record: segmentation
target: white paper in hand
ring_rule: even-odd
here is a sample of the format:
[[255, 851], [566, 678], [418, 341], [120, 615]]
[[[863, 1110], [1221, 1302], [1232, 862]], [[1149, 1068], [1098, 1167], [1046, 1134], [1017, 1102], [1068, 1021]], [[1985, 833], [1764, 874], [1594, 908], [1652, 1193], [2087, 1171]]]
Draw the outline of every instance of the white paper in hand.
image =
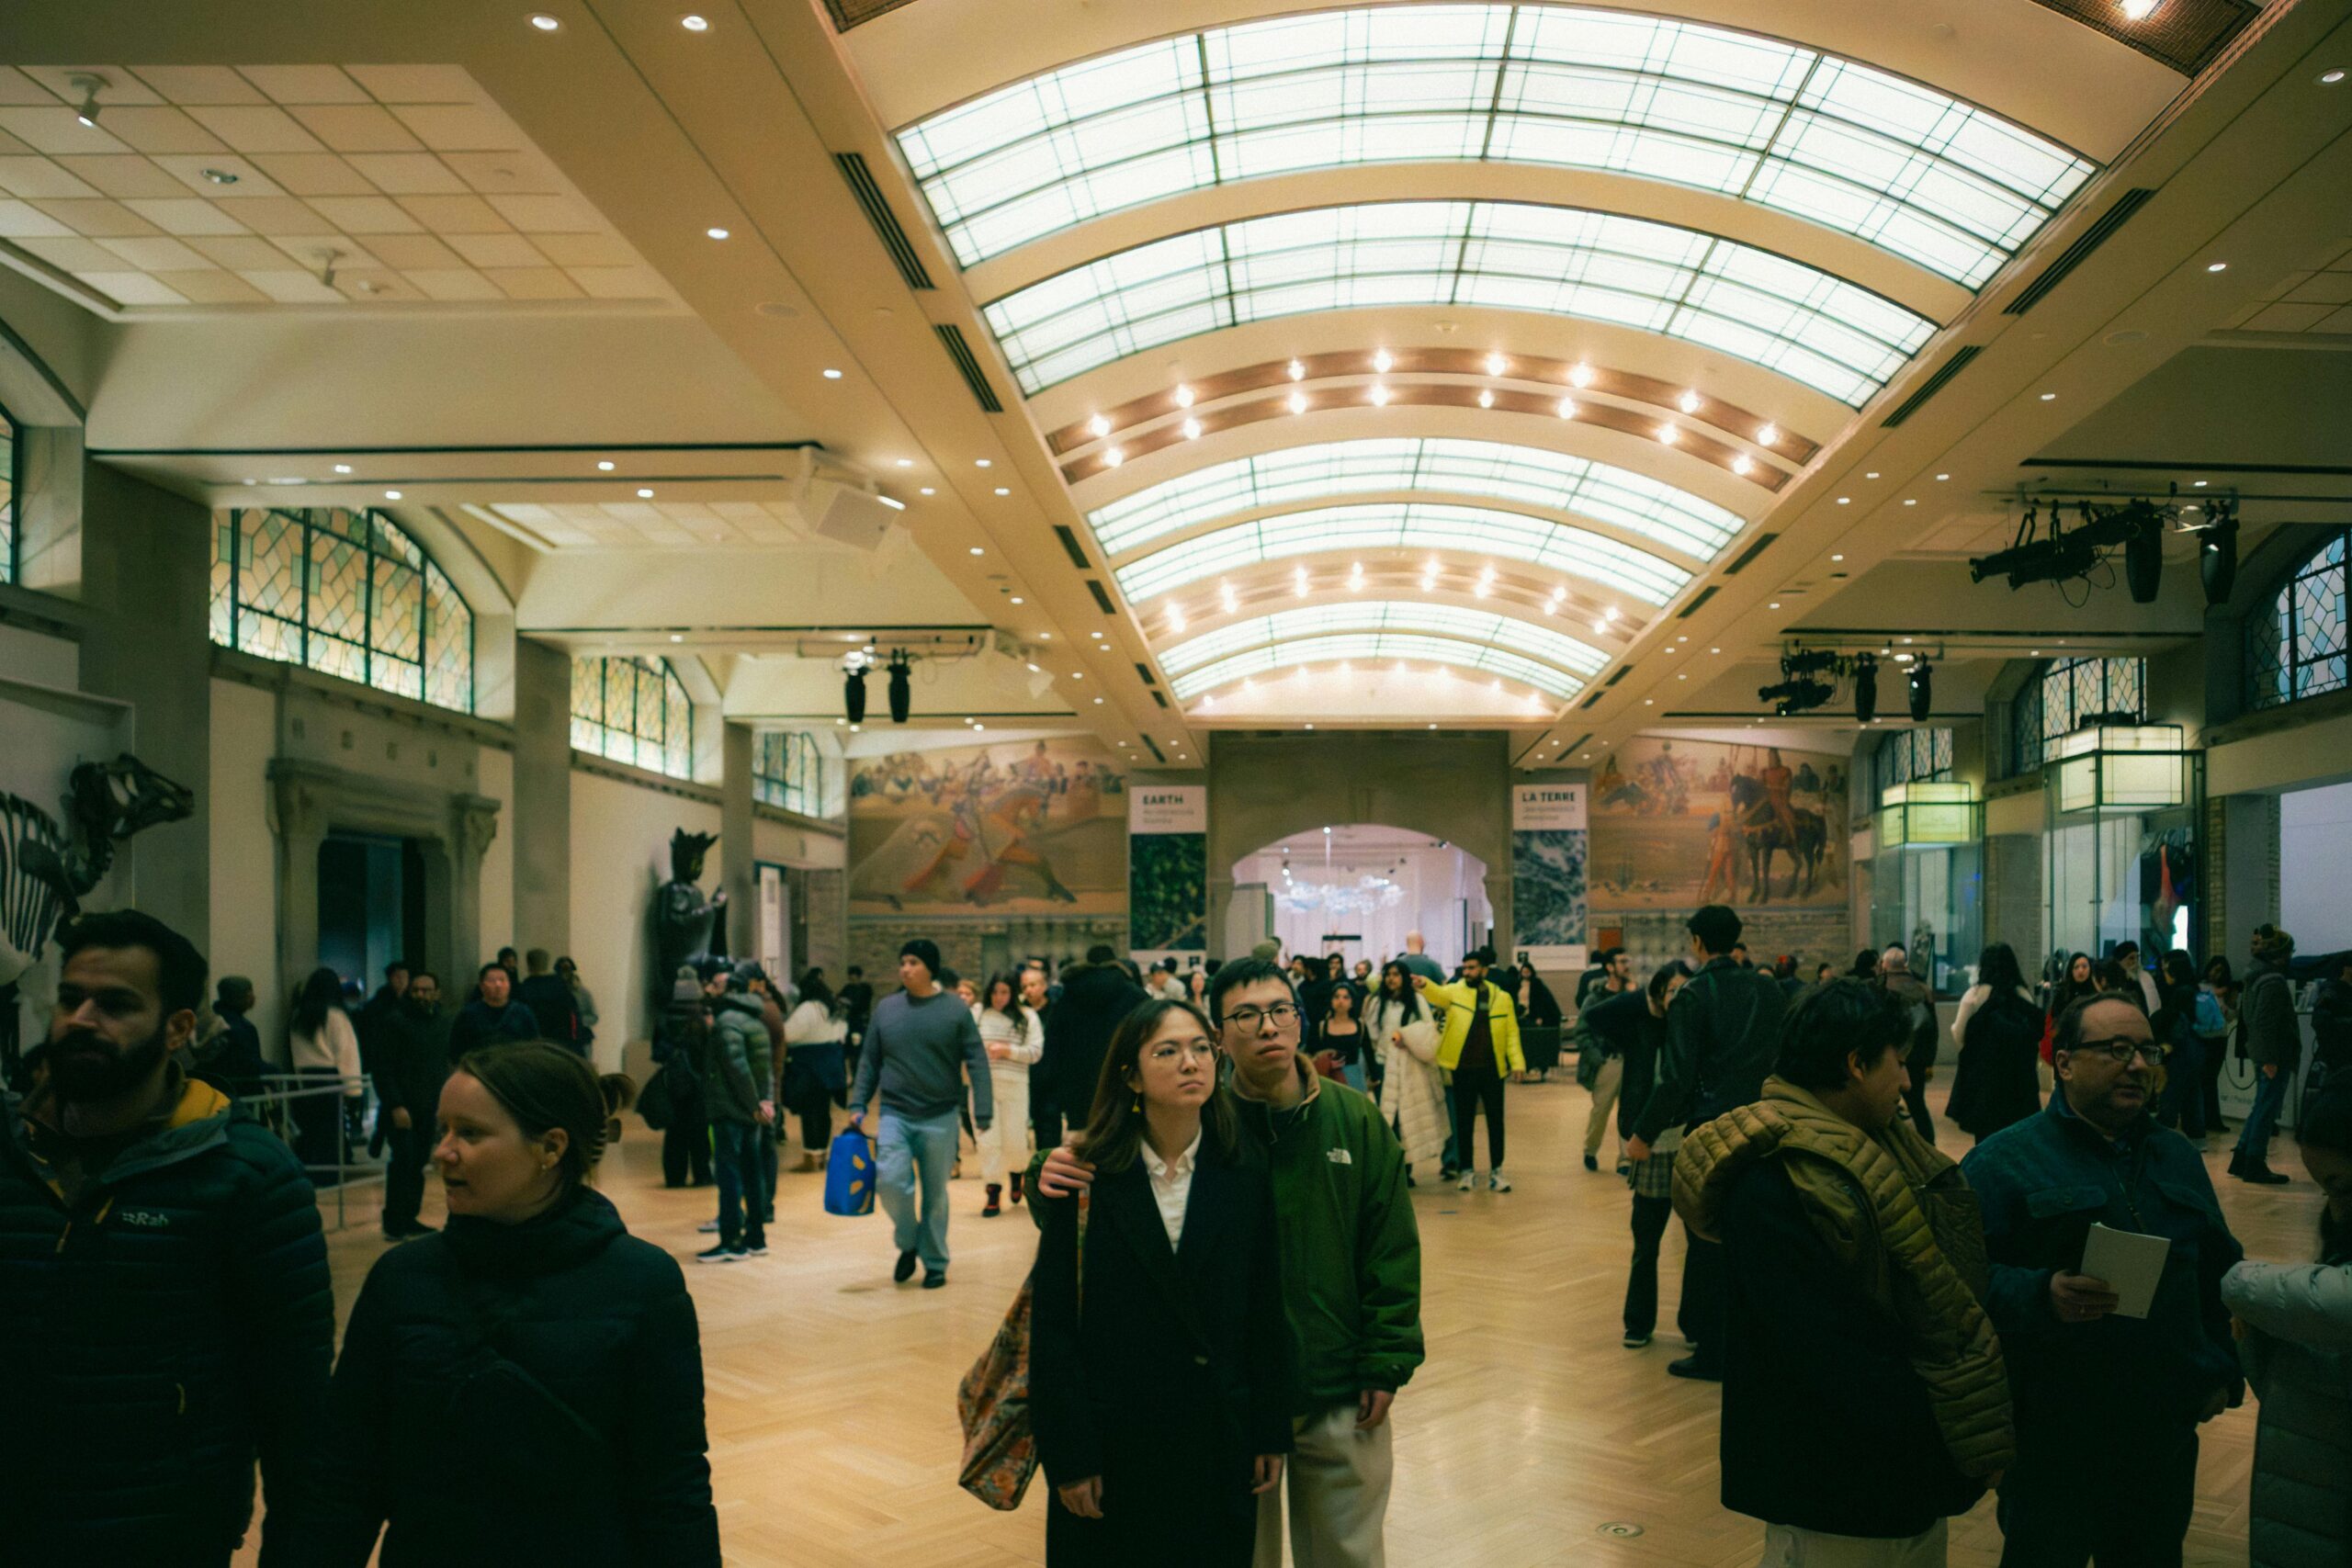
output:
[[2109, 1228], [2102, 1224], [2094, 1224], [2087, 1234], [2080, 1272], [2104, 1280], [2120, 1300], [2114, 1314], [2143, 1319], [2146, 1318], [2172, 1243], [2167, 1237]]

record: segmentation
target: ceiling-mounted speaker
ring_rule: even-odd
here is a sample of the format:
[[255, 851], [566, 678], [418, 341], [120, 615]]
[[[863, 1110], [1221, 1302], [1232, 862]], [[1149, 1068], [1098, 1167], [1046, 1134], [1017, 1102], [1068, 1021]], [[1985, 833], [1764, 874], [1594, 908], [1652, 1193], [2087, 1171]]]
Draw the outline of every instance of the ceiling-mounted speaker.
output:
[[2162, 549], [2164, 534], [2161, 523], [2143, 527], [2126, 542], [2124, 548], [2125, 579], [2132, 602], [2150, 604], [2157, 600], [2163, 570]]
[[809, 531], [815, 536], [866, 552], [878, 549], [904, 507], [888, 498], [831, 480], [811, 479], [803, 487], [797, 499], [797, 507]]

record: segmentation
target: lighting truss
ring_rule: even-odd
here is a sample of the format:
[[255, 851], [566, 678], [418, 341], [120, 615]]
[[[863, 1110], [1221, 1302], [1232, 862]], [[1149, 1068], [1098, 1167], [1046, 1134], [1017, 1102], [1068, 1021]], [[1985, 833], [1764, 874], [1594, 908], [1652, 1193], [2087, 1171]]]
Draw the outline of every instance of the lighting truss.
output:
[[1973, 288], [1984, 283], [2094, 173], [2094, 164], [2027, 129], [1927, 85], [1779, 39], [1658, 17], [1555, 6], [1433, 5], [1323, 11], [1185, 34], [1057, 68], [927, 118], [899, 132], [899, 142], [960, 263], [967, 265], [1109, 212], [1240, 179], [1377, 163], [1453, 159], [1585, 168], [1700, 187], [1827, 225]]

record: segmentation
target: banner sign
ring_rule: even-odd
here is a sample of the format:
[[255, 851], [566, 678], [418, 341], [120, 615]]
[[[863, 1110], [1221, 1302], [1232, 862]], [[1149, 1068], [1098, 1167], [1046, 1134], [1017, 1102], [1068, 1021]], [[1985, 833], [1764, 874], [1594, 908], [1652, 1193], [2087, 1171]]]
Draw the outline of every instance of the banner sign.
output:
[[1584, 784], [1546, 784], [1514, 785], [1512, 824], [1512, 927], [1516, 953], [1524, 953], [1540, 970], [1579, 974], [1586, 965], [1589, 947], [1588, 874], [1589, 792]]
[[1199, 785], [1137, 784], [1129, 791], [1129, 931], [1131, 957], [1140, 964], [1170, 955], [1205, 953], [1207, 900], [1206, 786]]

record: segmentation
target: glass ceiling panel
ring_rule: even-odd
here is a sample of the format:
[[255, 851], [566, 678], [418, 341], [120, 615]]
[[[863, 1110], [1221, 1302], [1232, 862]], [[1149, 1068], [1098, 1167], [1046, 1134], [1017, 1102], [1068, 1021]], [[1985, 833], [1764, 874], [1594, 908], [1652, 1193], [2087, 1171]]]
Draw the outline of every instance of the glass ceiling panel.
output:
[[1623, 527], [1698, 560], [1713, 559], [1746, 525], [1736, 513], [1657, 479], [1612, 466], [1541, 448], [1460, 439], [1391, 438], [1301, 446], [1196, 469], [1107, 503], [1087, 515], [1101, 547], [1115, 558], [1156, 538], [1238, 512], [1313, 501], [1351, 492], [1439, 491], [1464, 493], [1580, 514]]
[[1472, 552], [1555, 570], [1649, 604], [1666, 604], [1689, 582], [1690, 574], [1662, 558], [1589, 531], [1521, 514], [1464, 506], [1416, 502], [1329, 507], [1281, 515], [1201, 536], [1119, 568], [1114, 575], [1130, 603], [1139, 604], [1193, 581], [1277, 559], [1336, 552], [1407, 548]]
[[1158, 657], [1163, 670], [1173, 675], [1258, 646], [1340, 632], [1391, 630], [1438, 635], [1482, 644], [1507, 640], [1520, 649], [1585, 677], [1605, 666], [1610, 656], [1584, 642], [1515, 616], [1444, 604], [1394, 601], [1350, 601], [1274, 613], [1220, 627], [1171, 647]]
[[1332, 11], [1211, 29], [1065, 66], [928, 118], [900, 132], [898, 140], [960, 262], [967, 265], [1091, 218], [1188, 190], [1273, 173], [1393, 161], [1472, 159], [1590, 168], [1704, 187], [1842, 230], [1972, 288], [1979, 286], [2093, 173], [2094, 165], [2018, 125], [1922, 85], [1780, 40], [1660, 17], [1544, 5], [1413, 6]]
[[1497, 202], [1392, 202], [1311, 209], [1238, 221], [1134, 247], [1025, 287], [983, 308], [1024, 392], [1033, 393], [1096, 367], [1159, 344], [1244, 322], [1330, 310], [1393, 304], [1474, 304], [1610, 321], [1719, 347], [1859, 407], [1930, 337], [1935, 323], [1890, 300], [1810, 266], [1711, 234], [1637, 219], [1577, 209]]
[[1508, 651], [1441, 637], [1385, 632], [1304, 638], [1269, 645], [1234, 655], [1170, 680], [1171, 688], [1180, 701], [1272, 669], [1329, 662], [1395, 660], [1442, 665], [1490, 672], [1566, 700], [1584, 689], [1581, 682], [1555, 669]]

